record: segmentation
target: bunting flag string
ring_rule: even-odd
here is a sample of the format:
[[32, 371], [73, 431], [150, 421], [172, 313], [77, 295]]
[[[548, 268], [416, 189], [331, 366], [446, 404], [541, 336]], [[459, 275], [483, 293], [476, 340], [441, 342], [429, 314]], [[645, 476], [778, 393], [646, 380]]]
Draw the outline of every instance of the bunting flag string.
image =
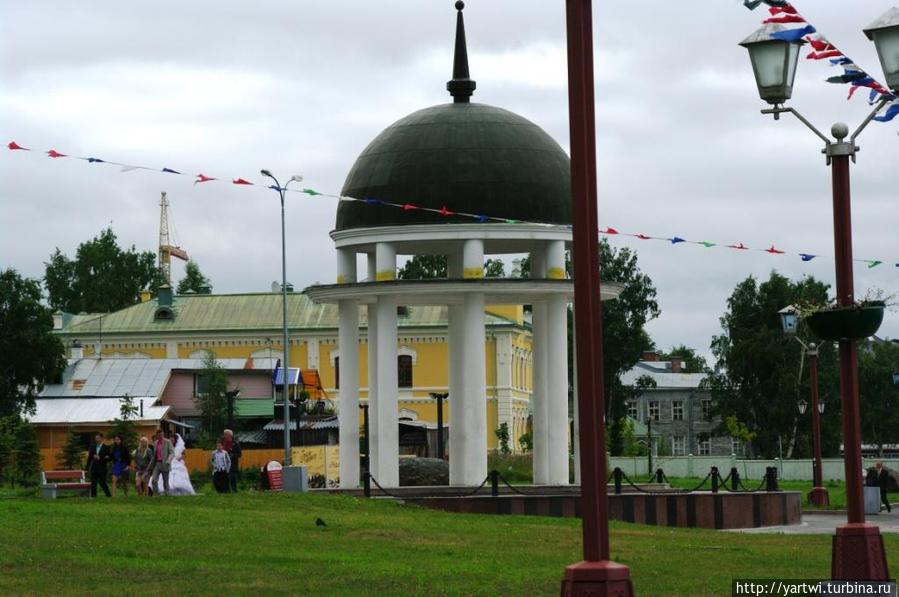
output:
[[847, 100], [852, 98], [859, 89], [864, 88], [868, 89], [868, 102], [873, 105], [883, 100], [890, 100], [883, 112], [873, 119], [879, 122], [889, 122], [899, 116], [899, 97], [856, 64], [853, 60], [844, 54], [803, 17], [795, 7], [785, 0], [744, 0], [743, 4], [750, 10], [754, 10], [763, 4], [768, 6], [769, 17], [763, 20], [763, 24], [776, 23], [788, 25], [788, 29], [770, 34], [772, 38], [787, 41], [805, 40], [811, 46], [812, 52], [806, 55], [806, 59], [818, 61], [827, 59], [831, 67], [842, 68], [843, 74], [828, 77], [824, 80], [828, 83], [850, 85]]
[[[446, 218], [455, 217], [466, 218], [481, 223], [526, 224], [551, 227], [556, 224], [525, 221], [483, 214], [455, 211], [450, 206], [442, 205], [439, 209], [417, 205], [410, 201], [392, 202], [370, 197], [359, 198], [319, 191], [311, 188], [291, 189], [281, 189], [274, 185], [265, 187], [278, 191], [286, 191], [305, 195], [311, 198], [322, 197], [344, 202], [353, 202], [385, 208], [393, 208], [408, 212], [412, 211], [434, 213]], [[774, 244], [767, 248], [750, 248], [741, 242], [728, 244], [701, 240], [690, 240], [678, 235], [662, 236], [654, 236], [642, 232], [636, 233], [622, 232], [610, 226], [598, 232], [604, 236], [618, 236], [629, 237], [643, 241], [661, 241], [671, 246], [685, 244], [691, 244], [708, 248], [717, 248], [741, 251], [758, 251], [773, 255], [784, 255], [791, 254], [799, 257], [802, 262], [809, 262], [825, 255], [806, 253], [790, 253]], [[186, 176], [183, 171], [166, 167], [160, 168], [116, 162], [90, 157], [75, 157], [73, 158], [93, 163], [114, 165], [120, 167], [122, 172], [141, 170], [179, 176]], [[232, 185], [243, 186], [261, 186], [249, 179], [238, 177], [217, 177], [200, 173], [193, 176], [193, 186], [208, 182], [223, 184], [229, 179]], [[864, 263], [868, 269], [873, 269], [884, 264], [883, 259], [854, 259], [860, 263]], [[74, 157], [52, 149], [43, 153], [54, 160]], [[10, 141], [7, 145], [9, 151], [32, 151], [14, 141]], [[899, 269], [899, 259], [894, 266]], [[895, 107], [899, 112], [899, 103]]]

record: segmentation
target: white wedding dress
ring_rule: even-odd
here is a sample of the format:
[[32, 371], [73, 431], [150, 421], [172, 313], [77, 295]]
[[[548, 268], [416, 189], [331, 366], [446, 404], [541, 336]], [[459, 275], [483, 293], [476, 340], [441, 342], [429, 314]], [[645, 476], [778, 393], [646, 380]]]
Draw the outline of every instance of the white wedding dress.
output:
[[[196, 495], [190, 480], [189, 473], [183, 459], [183, 455], [185, 450], [185, 444], [180, 435], [176, 435], [176, 442], [174, 448], [174, 458], [170, 466], [169, 481], [169, 495]], [[159, 494], [163, 493], [164, 487], [161, 476], [153, 490]]]

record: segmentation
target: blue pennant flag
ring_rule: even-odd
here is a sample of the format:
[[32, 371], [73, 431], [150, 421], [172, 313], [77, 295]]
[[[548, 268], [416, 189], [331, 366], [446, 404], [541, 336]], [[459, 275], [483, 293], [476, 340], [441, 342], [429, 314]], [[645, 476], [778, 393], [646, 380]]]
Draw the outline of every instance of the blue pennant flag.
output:
[[805, 37], [805, 36], [816, 32], [816, 29], [811, 24], [798, 29], [790, 29], [771, 33], [771, 38], [789, 42], [793, 42], [798, 41]]
[[181, 174], [180, 172], [174, 170], [169, 168], [163, 167], [161, 171], [164, 173]]
[[487, 216], [483, 215], [477, 215], [476, 217], [479, 222], [481, 223], [485, 223], [487, 222], [489, 218]]
[[88, 157], [87, 160], [90, 163], [105, 163], [105, 161], [101, 159], [92, 157]]
[[671, 244], [675, 244], [682, 243], [686, 242], [685, 239], [676, 236], [670, 239]]
[[800, 256], [802, 260], [802, 261], [807, 262], [813, 260], [816, 256], [817, 255], [807, 254], [802, 254], [801, 252]]
[[899, 99], [898, 99], [889, 104], [886, 110], [883, 114], [877, 116], [873, 119], [880, 122], [888, 122], [899, 116]]
[[382, 200], [370, 198], [365, 198], [364, 201], [366, 204], [379, 205], [383, 205], [384, 203]]

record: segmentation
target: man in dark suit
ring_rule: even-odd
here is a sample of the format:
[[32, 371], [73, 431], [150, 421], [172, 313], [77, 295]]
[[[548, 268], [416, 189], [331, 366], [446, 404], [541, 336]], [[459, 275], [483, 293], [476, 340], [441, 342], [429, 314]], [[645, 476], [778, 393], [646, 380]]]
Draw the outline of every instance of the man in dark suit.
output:
[[891, 505], [888, 498], [888, 493], [890, 478], [890, 473], [888, 467], [883, 466], [882, 462], [876, 462], [875, 467], [877, 473], [880, 490], [881, 502], [886, 508], [888, 512], [891, 512]]
[[112, 497], [106, 480], [107, 474], [107, 463], [110, 458], [110, 449], [103, 441], [103, 433], [97, 432], [94, 436], [94, 442], [91, 446], [88, 453], [88, 458], [85, 467], [90, 479], [90, 493], [91, 497], [97, 497], [97, 485], [99, 484], [107, 497]]

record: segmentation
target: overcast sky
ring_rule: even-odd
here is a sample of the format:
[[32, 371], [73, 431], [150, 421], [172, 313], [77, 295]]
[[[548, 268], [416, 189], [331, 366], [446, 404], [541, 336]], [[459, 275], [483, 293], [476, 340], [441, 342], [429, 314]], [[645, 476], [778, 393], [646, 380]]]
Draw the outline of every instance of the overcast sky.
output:
[[[455, 13], [452, 0], [189, 2], [16, 2], [0, 1], [0, 138], [40, 151], [2, 153], [0, 160], [0, 265], [38, 278], [55, 246], [68, 254], [111, 223], [122, 243], [156, 251], [160, 190], [171, 198], [176, 240], [212, 279], [216, 292], [266, 291], [280, 275], [280, 222], [277, 195], [268, 189], [213, 182], [194, 186], [190, 178], [45, 157], [46, 150], [223, 177], [257, 180], [260, 167], [288, 177], [299, 172], [311, 188], [337, 192], [359, 152], [385, 127], [414, 110], [450, 100], [444, 87], [451, 74]], [[803, 264], [795, 253], [833, 254], [830, 176], [816, 138], [794, 119], [763, 117], [745, 49], [736, 46], [765, 17], [761, 9], [751, 13], [736, 0], [699, 3], [647, 1], [595, 2], [597, 117], [600, 223], [622, 231], [778, 248], [794, 253], [784, 256], [612, 237], [612, 244], [638, 249], [641, 267], [655, 282], [662, 314], [648, 329], [661, 349], [683, 342], [706, 353], [733, 286], [749, 275], [766, 278], [773, 268], [793, 279], [808, 274], [832, 283], [834, 260], [822, 257]], [[465, 11], [471, 71], [479, 86], [473, 100], [510, 109], [542, 126], [568, 150], [564, 0], [470, 0]], [[899, 292], [899, 209], [899, 124], [872, 124], [862, 137], [858, 164], [852, 168], [855, 257], [885, 261], [875, 270], [856, 264], [856, 294], [875, 288]], [[288, 203], [288, 277], [297, 287], [335, 279], [335, 257], [329, 235], [337, 209], [333, 200], [294, 195]], [[797, 7], [836, 45], [882, 81], [876, 53], [861, 31], [896, 0], [797, 0]], [[801, 60], [792, 104], [825, 131], [838, 119], [855, 125], [868, 113], [864, 93], [847, 103], [847, 88], [822, 82], [835, 72], [824, 64]], [[899, 314], [891, 310], [880, 333], [899, 338]]]

